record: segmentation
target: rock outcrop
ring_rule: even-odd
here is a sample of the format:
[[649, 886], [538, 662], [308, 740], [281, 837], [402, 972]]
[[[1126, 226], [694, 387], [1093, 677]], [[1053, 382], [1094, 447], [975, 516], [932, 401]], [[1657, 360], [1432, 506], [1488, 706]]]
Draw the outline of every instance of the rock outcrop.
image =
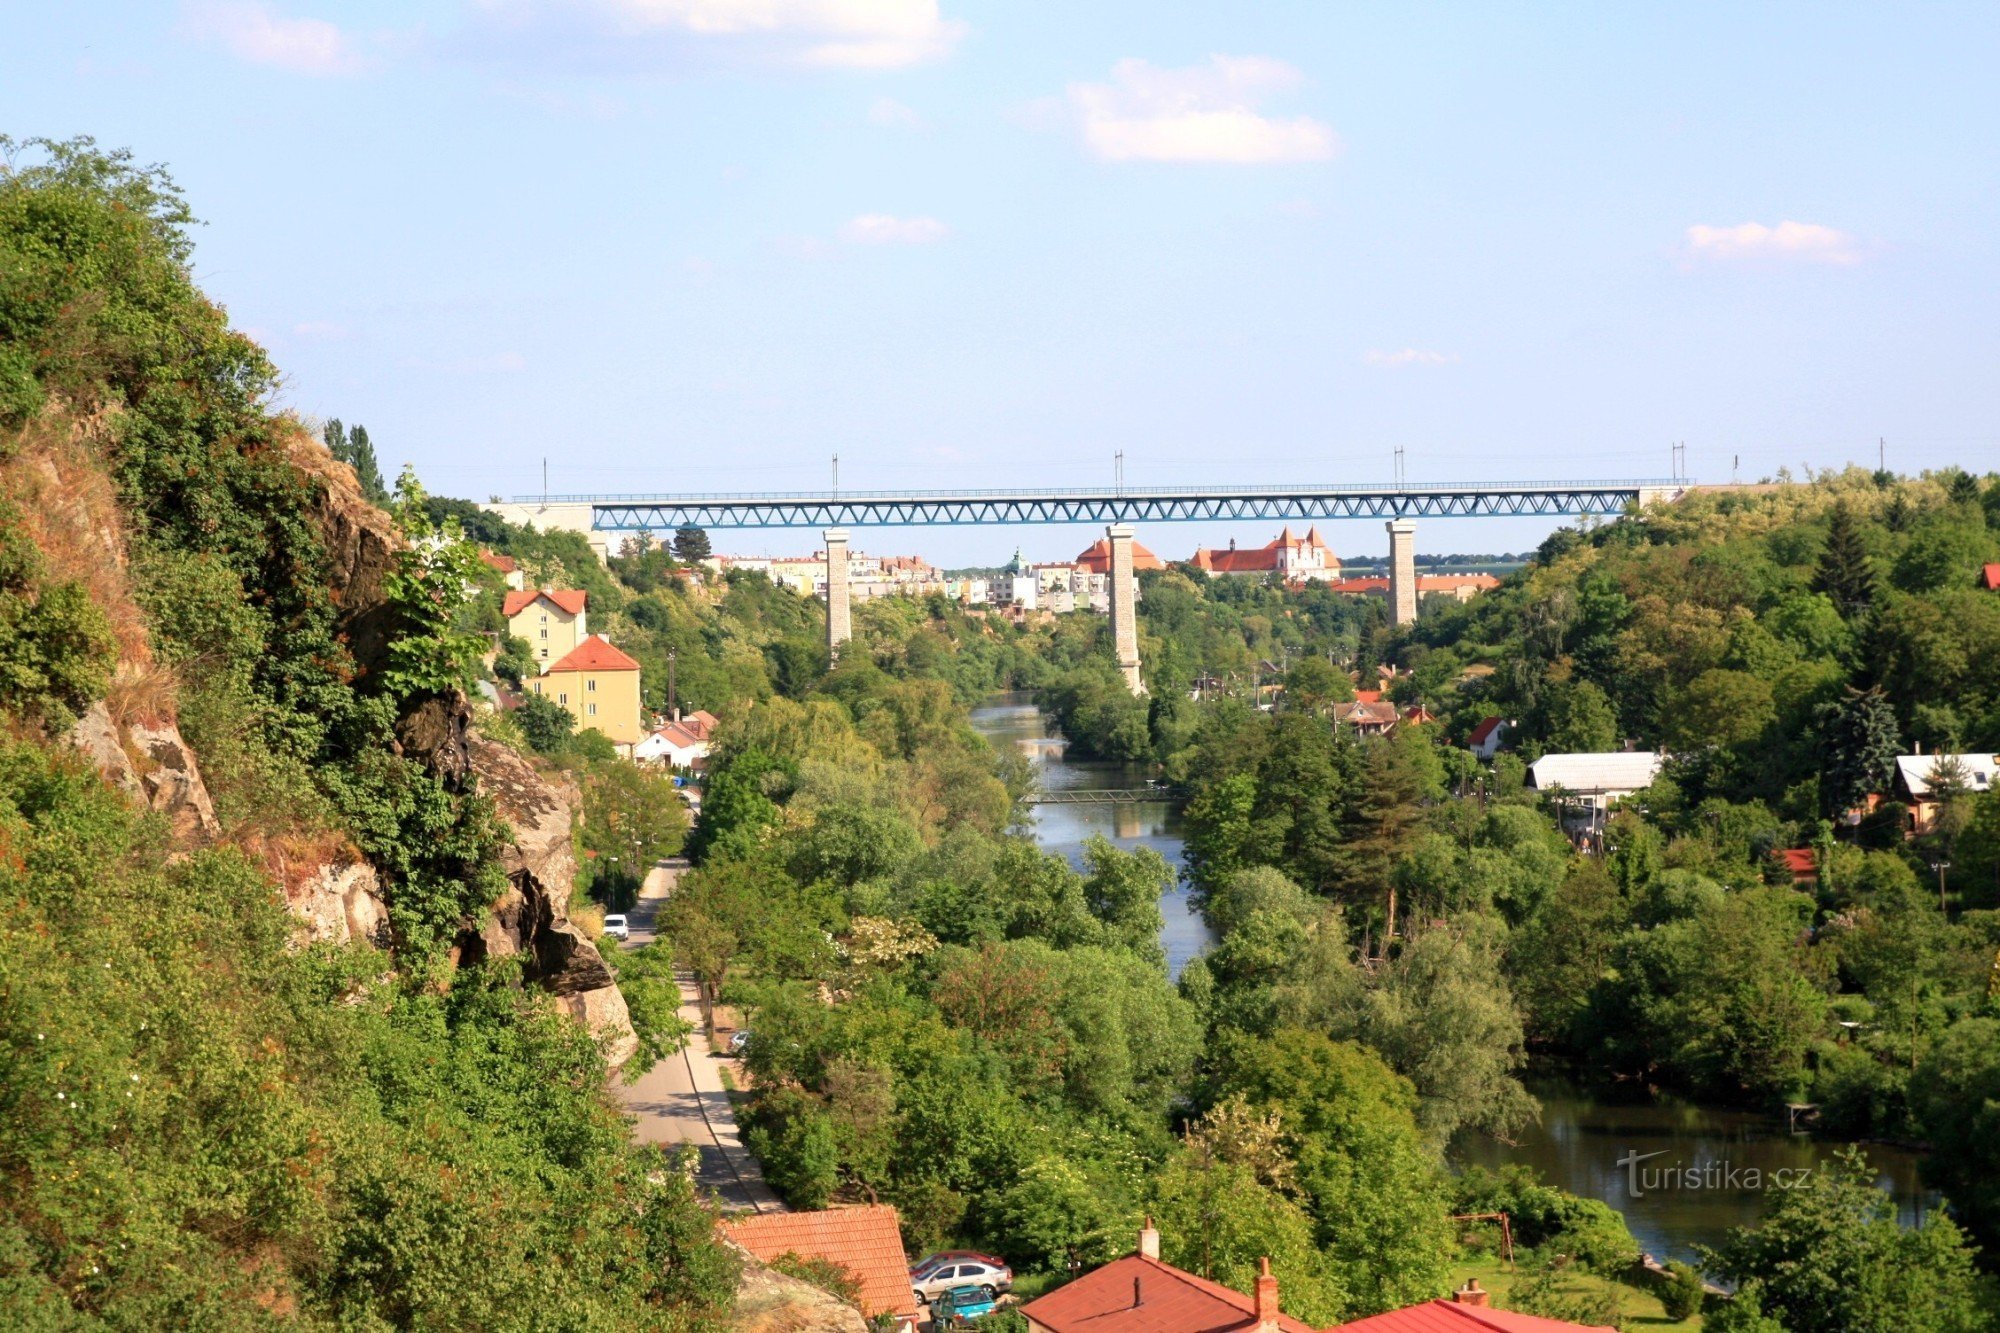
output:
[[344, 944], [357, 940], [386, 950], [392, 942], [391, 924], [375, 869], [363, 861], [342, 861], [320, 865], [295, 882], [286, 881], [285, 892], [288, 908], [304, 923], [299, 938], [308, 943]]
[[461, 957], [471, 962], [486, 957], [524, 956], [526, 977], [547, 989], [596, 1036], [605, 1041], [610, 1064], [620, 1067], [638, 1050], [624, 999], [595, 944], [567, 916], [576, 868], [570, 833], [581, 794], [565, 779], [544, 777], [511, 749], [472, 732], [467, 741], [470, 771], [514, 833], [502, 859], [510, 888], [491, 908], [490, 921], [478, 936], [461, 942]]
[[288, 440], [288, 458], [299, 470], [322, 483], [308, 512], [325, 549], [327, 583], [340, 610], [340, 629], [358, 669], [365, 674], [379, 669], [400, 618], [386, 597], [384, 582], [395, 569], [406, 542], [388, 515], [365, 498], [350, 468], [302, 432]]
[[868, 1333], [868, 1323], [859, 1310], [820, 1288], [769, 1267], [732, 1243], [744, 1259], [730, 1324], [735, 1333]]
[[167, 818], [177, 845], [202, 846], [216, 838], [221, 830], [194, 754], [172, 722], [134, 723], [121, 730], [102, 701], [94, 703], [68, 734], [70, 743], [97, 765], [105, 779], [131, 796], [137, 803]]

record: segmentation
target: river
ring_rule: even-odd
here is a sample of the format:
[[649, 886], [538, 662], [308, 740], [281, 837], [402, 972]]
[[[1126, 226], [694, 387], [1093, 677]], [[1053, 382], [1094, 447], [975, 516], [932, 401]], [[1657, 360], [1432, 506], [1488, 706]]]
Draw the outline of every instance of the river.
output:
[[[1050, 790], [1141, 788], [1152, 774], [1146, 767], [1068, 757], [1065, 743], [1025, 693], [1000, 694], [972, 712], [972, 724], [994, 747], [1016, 747], [1034, 761], [1038, 786]], [[1046, 849], [1062, 854], [1081, 869], [1084, 845], [1093, 835], [1102, 835], [1121, 848], [1149, 847], [1178, 871], [1182, 858], [1181, 814], [1178, 805], [1165, 801], [1125, 804], [1037, 805], [1031, 809], [1036, 840]], [[1214, 941], [1210, 928], [1190, 903], [1185, 886], [1177, 881], [1158, 900], [1164, 923], [1160, 935], [1171, 975], [1177, 979], [1186, 962]]]
[[[1458, 1165], [1529, 1164], [1547, 1182], [1578, 1195], [1603, 1200], [1621, 1212], [1643, 1247], [1657, 1257], [1693, 1259], [1696, 1244], [1720, 1245], [1731, 1228], [1758, 1222], [1769, 1187], [1832, 1157], [1840, 1145], [1788, 1133], [1783, 1122], [1767, 1115], [1702, 1106], [1664, 1097], [1626, 1096], [1590, 1090], [1578, 1079], [1544, 1077], [1528, 1084], [1542, 1104], [1542, 1119], [1508, 1144], [1478, 1133], [1460, 1135], [1449, 1152]], [[1025, 693], [997, 695], [972, 713], [973, 725], [996, 746], [1013, 746], [1030, 755], [1044, 789], [1126, 789], [1140, 787], [1151, 774], [1145, 767], [1068, 757], [1061, 739]], [[1036, 841], [1081, 866], [1083, 844], [1095, 833], [1122, 847], [1148, 846], [1179, 868], [1183, 843], [1179, 806], [1163, 801], [1126, 805], [1037, 805], [1033, 814]], [[1915, 1224], [1938, 1200], [1918, 1178], [1918, 1153], [1872, 1144], [1867, 1153], [1905, 1224]], [[1178, 883], [1159, 899], [1164, 921], [1161, 937], [1173, 976], [1214, 938]], [[1641, 1159], [1620, 1164], [1628, 1153]]]

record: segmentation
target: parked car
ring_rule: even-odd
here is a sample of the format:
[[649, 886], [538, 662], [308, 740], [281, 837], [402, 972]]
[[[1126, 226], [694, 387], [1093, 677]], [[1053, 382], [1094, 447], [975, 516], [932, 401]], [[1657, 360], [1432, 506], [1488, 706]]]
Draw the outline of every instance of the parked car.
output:
[[992, 1313], [997, 1307], [997, 1298], [990, 1288], [971, 1285], [960, 1285], [938, 1294], [929, 1304], [933, 1328], [951, 1328], [968, 1320]]
[[610, 914], [604, 918], [602, 934], [623, 941], [629, 939], [629, 929], [627, 917], [621, 914]]
[[1011, 1290], [1014, 1273], [1004, 1261], [991, 1255], [968, 1251], [949, 1251], [932, 1254], [911, 1269], [912, 1288], [920, 1303], [928, 1303], [932, 1298], [956, 1287], [969, 1286], [990, 1296]]
[[740, 1054], [744, 1052], [750, 1043], [752, 1034], [747, 1030], [737, 1030], [731, 1034], [728, 1040], [728, 1049], [733, 1054]]

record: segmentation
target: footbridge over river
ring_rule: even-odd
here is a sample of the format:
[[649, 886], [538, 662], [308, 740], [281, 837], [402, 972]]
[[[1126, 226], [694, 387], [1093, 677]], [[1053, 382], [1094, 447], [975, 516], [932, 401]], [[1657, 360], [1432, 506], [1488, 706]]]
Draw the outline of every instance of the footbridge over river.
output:
[[1131, 549], [1135, 523], [1241, 520], [1384, 520], [1392, 541], [1388, 598], [1392, 622], [1412, 623], [1418, 610], [1413, 538], [1417, 518], [1612, 516], [1681, 497], [1694, 484], [1682, 478], [1633, 480], [1370, 485], [961, 490], [618, 495], [580, 494], [519, 497], [485, 507], [512, 522], [585, 533], [603, 554], [613, 533], [668, 532], [686, 526], [716, 529], [823, 528], [827, 567], [828, 643], [835, 652], [851, 635], [848, 580], [848, 527], [944, 525], [1105, 524], [1109, 541], [1111, 621], [1117, 660], [1130, 689], [1141, 692]]

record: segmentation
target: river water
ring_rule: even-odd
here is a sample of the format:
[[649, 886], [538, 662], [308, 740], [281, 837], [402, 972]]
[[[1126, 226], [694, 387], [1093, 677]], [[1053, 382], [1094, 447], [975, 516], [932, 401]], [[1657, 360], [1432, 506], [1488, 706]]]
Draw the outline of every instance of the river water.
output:
[[[1477, 1133], [1463, 1134], [1451, 1144], [1450, 1157], [1461, 1165], [1527, 1164], [1549, 1183], [1581, 1196], [1601, 1199], [1621, 1212], [1643, 1248], [1660, 1258], [1693, 1259], [1695, 1245], [1720, 1245], [1732, 1227], [1756, 1224], [1770, 1189], [1834, 1155], [1840, 1145], [1788, 1133], [1781, 1118], [1660, 1098], [1594, 1092], [1575, 1079], [1545, 1078], [1528, 1084], [1544, 1108], [1540, 1121], [1507, 1144]], [[995, 747], [1016, 747], [1033, 760], [1038, 784], [1045, 789], [1129, 789], [1143, 786], [1150, 772], [1143, 767], [1073, 758], [1027, 694], [999, 694], [972, 713], [972, 723]], [[1081, 866], [1083, 844], [1095, 833], [1122, 847], [1148, 846], [1179, 868], [1183, 842], [1179, 806], [1163, 801], [1126, 805], [1038, 805], [1032, 808], [1036, 841]], [[1919, 1180], [1916, 1152], [1871, 1144], [1867, 1154], [1906, 1225], [1917, 1223], [1938, 1200]], [[1159, 900], [1164, 922], [1161, 938], [1172, 976], [1214, 939], [1203, 920], [1189, 905], [1185, 887], [1176, 883]]]
[[[1068, 758], [1065, 744], [1025, 693], [1000, 694], [972, 712], [972, 725], [997, 748], [1012, 747], [1027, 755], [1035, 765], [1037, 785], [1046, 790], [1131, 789], [1143, 787], [1152, 773], [1143, 766]], [[1066, 857], [1081, 870], [1084, 845], [1093, 835], [1102, 835], [1124, 850], [1144, 846], [1161, 854], [1178, 872], [1182, 858], [1181, 816], [1178, 805], [1165, 801], [1130, 804], [1037, 805], [1031, 808], [1037, 843]], [[1177, 978], [1186, 962], [1214, 941], [1204, 919], [1191, 907], [1185, 886], [1176, 881], [1158, 900], [1164, 921], [1160, 941], [1166, 953], [1170, 976]]]

